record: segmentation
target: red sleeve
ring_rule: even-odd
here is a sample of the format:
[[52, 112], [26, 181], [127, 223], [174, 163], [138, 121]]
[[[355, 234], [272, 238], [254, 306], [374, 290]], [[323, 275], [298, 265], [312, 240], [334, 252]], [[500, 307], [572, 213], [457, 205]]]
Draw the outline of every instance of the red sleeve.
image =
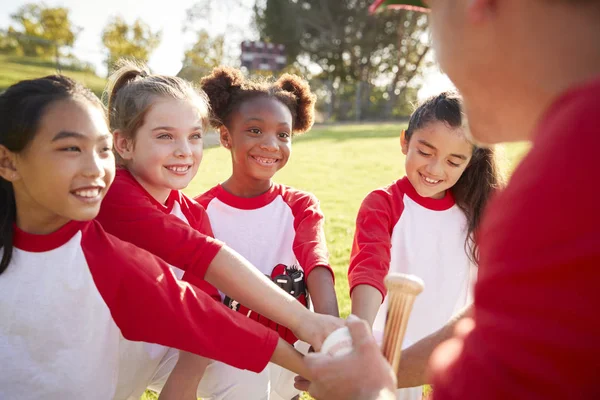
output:
[[[188, 215], [188, 221], [191, 227], [203, 234], [214, 238], [214, 236], [207, 212], [201, 205], [183, 195], [182, 196], [183, 208], [185, 208], [184, 214]], [[195, 275], [195, 274], [186, 272], [181, 279], [194, 285], [208, 294], [217, 301], [221, 302], [221, 297], [218, 289], [203, 279]]]
[[222, 246], [221, 242], [200, 232], [186, 224], [177, 217], [166, 213], [158, 207], [133, 178], [127, 179], [127, 175], [119, 174], [104, 199], [97, 219], [102, 225], [106, 232], [146, 250], [159, 257], [168, 263], [203, 279], [207, 268]]
[[212, 300], [208, 295], [190, 285], [177, 280], [168, 265], [148, 252], [106, 234], [98, 223], [91, 223], [83, 233], [82, 247], [95, 283], [124, 337], [129, 340], [155, 343], [183, 350], [224, 362], [235, 367], [259, 372], [266, 366], [274, 351], [279, 337], [276, 333]]
[[217, 186], [198, 196], [194, 197], [194, 200], [200, 204], [204, 209], [208, 209], [209, 203], [215, 198], [215, 194]]
[[516, 170], [507, 189], [492, 201], [484, 218], [479, 237], [480, 249], [479, 277], [475, 289], [474, 314], [475, 328], [464, 340], [461, 350], [450, 365], [435, 377], [434, 399], [473, 399], [600, 399], [598, 383], [600, 367], [600, 296], [598, 286], [600, 279], [600, 213], [598, 209], [600, 186], [585, 179], [597, 169], [597, 159], [590, 155], [581, 155], [582, 149], [596, 149], [600, 147], [597, 112], [600, 106], [600, 83], [593, 108], [588, 104], [561, 104], [550, 111], [546, 122], [540, 126], [531, 152]]
[[294, 253], [307, 277], [315, 267], [326, 267], [334, 277], [333, 271], [329, 263], [329, 256], [324, 231], [324, 217], [319, 206], [319, 202], [316, 197], [312, 194], [284, 187], [282, 191], [284, 200], [291, 209], [294, 216], [294, 222], [295, 236], [293, 246]]
[[182, 194], [181, 196], [182, 204], [182, 210], [188, 219], [190, 226], [199, 232], [210, 237], [214, 237], [209, 217], [204, 206]]
[[403, 210], [402, 192], [400, 193], [396, 184], [386, 188], [373, 191], [364, 199], [359, 210], [356, 221], [356, 228], [352, 248], [348, 273], [350, 292], [358, 285], [369, 285], [379, 290], [385, 299], [387, 291], [384, 284], [384, 280], [390, 268], [391, 250], [391, 237], [392, 231]]

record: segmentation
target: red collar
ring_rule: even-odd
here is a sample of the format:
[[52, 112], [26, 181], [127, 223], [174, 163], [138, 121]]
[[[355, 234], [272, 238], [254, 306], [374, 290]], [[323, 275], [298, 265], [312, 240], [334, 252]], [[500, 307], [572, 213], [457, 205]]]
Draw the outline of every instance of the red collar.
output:
[[400, 187], [407, 196], [417, 203], [425, 208], [436, 211], [444, 211], [449, 209], [455, 205], [455, 200], [450, 190], [446, 190], [445, 196], [440, 199], [436, 199], [428, 197], [424, 197], [419, 195], [407, 177], [403, 177], [398, 183]]
[[14, 225], [14, 235], [13, 242], [15, 247], [28, 252], [45, 252], [53, 250], [60, 247], [66, 243], [90, 221], [71, 221], [66, 224], [56, 231], [45, 235], [32, 234], [24, 231]]
[[245, 198], [234, 195], [228, 192], [219, 184], [215, 189], [215, 197], [224, 203], [232, 207], [245, 210], [251, 210], [261, 208], [271, 203], [280, 193], [280, 185], [273, 183], [268, 191], [257, 196], [249, 198]]

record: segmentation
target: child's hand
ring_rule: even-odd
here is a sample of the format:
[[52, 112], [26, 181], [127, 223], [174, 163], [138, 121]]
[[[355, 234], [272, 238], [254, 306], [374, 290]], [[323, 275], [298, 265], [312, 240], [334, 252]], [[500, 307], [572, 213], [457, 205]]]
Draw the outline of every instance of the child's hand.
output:
[[310, 312], [307, 312], [307, 318], [303, 320], [293, 332], [299, 339], [308, 343], [318, 352], [321, 348], [322, 344], [329, 334], [339, 328], [345, 326], [345, 321], [339, 318], [327, 315]]

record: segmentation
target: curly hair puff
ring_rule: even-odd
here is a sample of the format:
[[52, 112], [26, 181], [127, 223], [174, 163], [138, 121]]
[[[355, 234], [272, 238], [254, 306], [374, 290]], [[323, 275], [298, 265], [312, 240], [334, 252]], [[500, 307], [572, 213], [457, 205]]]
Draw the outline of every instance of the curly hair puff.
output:
[[283, 74], [277, 81], [267, 80], [254, 80], [246, 79], [238, 69], [227, 67], [216, 67], [211, 74], [201, 80], [201, 87], [208, 96], [213, 115], [212, 126], [218, 128], [229, 125], [232, 113], [238, 109], [241, 104], [248, 100], [262, 96], [275, 98], [285, 105], [290, 111], [292, 116], [292, 131], [295, 135], [304, 133], [312, 127], [314, 120], [314, 110], [316, 97], [311, 91], [307, 81], [297, 75]]

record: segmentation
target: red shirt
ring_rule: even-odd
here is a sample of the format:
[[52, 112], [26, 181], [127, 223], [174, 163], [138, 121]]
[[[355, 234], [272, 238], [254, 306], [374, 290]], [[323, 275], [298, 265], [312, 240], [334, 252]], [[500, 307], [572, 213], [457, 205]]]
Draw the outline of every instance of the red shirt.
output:
[[90, 399], [112, 399], [116, 393], [118, 380], [122, 374], [120, 359], [123, 348], [120, 335], [132, 341], [143, 341], [177, 348], [257, 372], [265, 369], [278, 341], [277, 334], [214, 301], [206, 294], [190, 285], [177, 280], [167, 264], [150, 253], [107, 234], [97, 221], [72, 221], [49, 235], [34, 235], [15, 228], [13, 260], [0, 278], [0, 365], [4, 366], [0, 378], [0, 399], [74, 399], [84, 397]]
[[600, 398], [600, 266], [600, 185], [597, 180], [598, 166], [596, 150], [600, 149], [600, 79], [583, 87], [573, 89], [559, 98], [545, 114], [535, 133], [532, 150], [516, 170], [508, 187], [491, 202], [481, 228], [479, 278], [475, 288], [474, 319], [477, 327], [465, 338], [462, 352], [449, 368], [434, 378], [434, 399], [585, 399]]
[[186, 272], [183, 278], [218, 299], [218, 291], [203, 279], [207, 268], [222, 246], [221, 242], [213, 238], [209, 220], [205, 210], [202, 206], [179, 191], [173, 189], [164, 205], [154, 199], [127, 170], [118, 168], [115, 179], [102, 203], [101, 209], [97, 219], [107, 232], [148, 251], [160, 257], [165, 261], [178, 269]]

